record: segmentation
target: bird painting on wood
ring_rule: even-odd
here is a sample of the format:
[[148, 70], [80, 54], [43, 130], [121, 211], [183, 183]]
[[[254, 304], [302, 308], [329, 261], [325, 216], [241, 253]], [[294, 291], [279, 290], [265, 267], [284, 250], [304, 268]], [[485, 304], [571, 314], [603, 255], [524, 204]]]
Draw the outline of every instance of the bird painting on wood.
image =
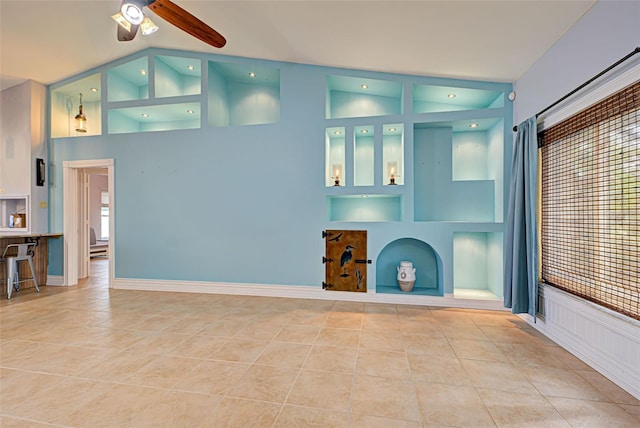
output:
[[323, 289], [327, 290], [338, 291], [367, 292], [366, 282], [367, 270], [367, 231], [357, 230], [323, 230], [322, 235], [325, 241], [325, 253], [322, 259], [325, 269], [325, 281], [323, 281]]
[[342, 236], [342, 233], [341, 233], [335, 237], [329, 239], [329, 241], [333, 241], [338, 242]]
[[350, 276], [349, 275], [345, 266], [345, 265], [350, 262], [353, 256], [352, 253], [352, 249], [356, 248], [350, 245], [347, 245], [344, 252], [342, 253], [340, 261], [340, 265], [343, 270], [343, 273], [339, 276], [344, 277]]

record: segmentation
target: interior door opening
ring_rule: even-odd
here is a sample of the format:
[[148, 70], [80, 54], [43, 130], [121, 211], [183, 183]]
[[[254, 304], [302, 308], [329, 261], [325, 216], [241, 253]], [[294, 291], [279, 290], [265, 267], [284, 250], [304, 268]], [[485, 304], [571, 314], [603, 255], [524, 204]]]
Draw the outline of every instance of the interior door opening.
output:
[[[67, 161], [63, 163], [63, 179], [64, 197], [63, 206], [64, 260], [64, 285], [70, 286], [78, 284], [78, 280], [92, 275], [91, 268], [91, 260], [99, 257], [107, 260], [108, 284], [111, 288], [114, 276], [114, 244], [115, 240], [114, 231], [115, 218], [114, 201], [114, 171], [112, 159], [101, 160]], [[103, 275], [106, 269], [102, 268], [96, 270], [95, 275]]]

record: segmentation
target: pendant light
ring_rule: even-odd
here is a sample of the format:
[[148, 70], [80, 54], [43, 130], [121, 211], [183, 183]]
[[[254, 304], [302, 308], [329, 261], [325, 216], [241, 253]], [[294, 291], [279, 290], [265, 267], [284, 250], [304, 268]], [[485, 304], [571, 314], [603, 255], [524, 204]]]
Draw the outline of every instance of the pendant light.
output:
[[82, 133], [86, 133], [87, 131], [86, 123], [87, 119], [83, 113], [82, 98], [82, 93], [79, 94], [80, 97], [79, 112], [75, 117], [75, 130], [78, 132]]

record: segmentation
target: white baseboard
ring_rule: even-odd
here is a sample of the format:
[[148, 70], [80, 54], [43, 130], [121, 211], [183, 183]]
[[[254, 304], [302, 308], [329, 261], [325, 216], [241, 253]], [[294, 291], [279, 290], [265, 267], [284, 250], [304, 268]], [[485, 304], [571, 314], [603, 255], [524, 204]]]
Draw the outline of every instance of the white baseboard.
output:
[[47, 275], [47, 286], [65, 286], [64, 283], [64, 276], [58, 275]]
[[372, 291], [364, 293], [323, 290], [320, 286], [297, 286], [225, 283], [194, 281], [181, 281], [115, 278], [112, 283], [113, 288], [118, 289], [150, 291], [197, 293], [293, 298], [298, 298], [375, 303], [404, 304], [411, 305], [452, 307], [473, 309], [506, 310], [500, 301], [465, 299], [455, 298], [451, 295], [440, 296], [428, 296], [408, 293], [404, 294], [376, 293]]
[[522, 315], [524, 319], [535, 328], [635, 397], [640, 399], [640, 341], [640, 322], [629, 318], [550, 286], [540, 285], [541, 304], [539, 310], [540, 314], [535, 324], [530, 315]]

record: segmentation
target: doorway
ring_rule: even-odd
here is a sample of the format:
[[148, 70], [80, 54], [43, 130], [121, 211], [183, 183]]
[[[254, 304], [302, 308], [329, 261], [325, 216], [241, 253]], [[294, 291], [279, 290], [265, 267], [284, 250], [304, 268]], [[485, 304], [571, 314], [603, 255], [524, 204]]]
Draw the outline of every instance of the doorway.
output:
[[[68, 161], [63, 162], [63, 222], [64, 244], [64, 285], [68, 286], [77, 285], [79, 279], [89, 276], [91, 271], [91, 228], [96, 226], [92, 226], [90, 205], [91, 197], [91, 176], [97, 174], [106, 176], [106, 186], [108, 190], [105, 201], [109, 211], [108, 223], [105, 231], [99, 231], [101, 237], [105, 237], [104, 244], [107, 248], [108, 259], [108, 285], [110, 289], [113, 285], [114, 270], [114, 244], [115, 240], [114, 229], [115, 219], [114, 190], [114, 164], [113, 159], [101, 159], [99, 160], [90, 160]], [[100, 228], [104, 227], [100, 223]]]

